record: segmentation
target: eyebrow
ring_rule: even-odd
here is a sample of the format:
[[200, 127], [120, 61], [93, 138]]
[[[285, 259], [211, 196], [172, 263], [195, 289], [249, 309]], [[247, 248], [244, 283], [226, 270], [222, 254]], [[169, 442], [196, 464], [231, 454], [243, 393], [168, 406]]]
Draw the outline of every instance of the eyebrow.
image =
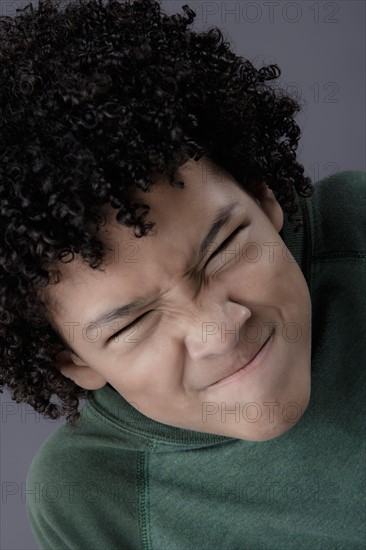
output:
[[[208, 247], [213, 244], [214, 240], [220, 231], [225, 227], [230, 224], [236, 210], [239, 205], [239, 201], [235, 201], [221, 207], [216, 211], [214, 219], [209, 229], [199, 245], [198, 259], [195, 263], [195, 266], [199, 264], [205, 254]], [[142, 309], [146, 304], [154, 302], [157, 298], [156, 296], [147, 298], [139, 297], [135, 300], [125, 305], [116, 307], [100, 314], [96, 319], [87, 323], [88, 324], [96, 324], [102, 327], [109, 324], [118, 319], [129, 316], [133, 313]], [[190, 267], [184, 274], [185, 275], [192, 272], [194, 268]]]

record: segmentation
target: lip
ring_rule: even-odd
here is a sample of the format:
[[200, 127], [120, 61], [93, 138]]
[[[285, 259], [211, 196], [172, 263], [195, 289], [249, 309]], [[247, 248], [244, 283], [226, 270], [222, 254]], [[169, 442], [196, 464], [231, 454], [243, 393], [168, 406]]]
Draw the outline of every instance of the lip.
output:
[[268, 354], [268, 351], [271, 347], [273, 340], [272, 336], [276, 330], [273, 330], [258, 352], [256, 354], [251, 360], [251, 361], [233, 373], [229, 375], [224, 377], [216, 382], [208, 386], [206, 389], [211, 388], [215, 388], [220, 387], [231, 382], [240, 378], [245, 374], [246, 375], [252, 371], [260, 364], [261, 364]]

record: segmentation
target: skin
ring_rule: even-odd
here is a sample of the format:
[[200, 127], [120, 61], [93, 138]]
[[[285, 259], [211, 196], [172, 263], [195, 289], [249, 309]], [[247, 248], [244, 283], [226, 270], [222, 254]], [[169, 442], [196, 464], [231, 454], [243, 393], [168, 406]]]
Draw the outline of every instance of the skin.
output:
[[[197, 161], [191, 160], [179, 168], [176, 175], [185, 181], [185, 189], [173, 188], [161, 175], [150, 193], [136, 192], [135, 198], [151, 206], [146, 220], [157, 222], [151, 233], [139, 239], [133, 236], [133, 229], [119, 225], [115, 220], [116, 210], [108, 207], [107, 224], [100, 230], [110, 249], [103, 272], [90, 269], [78, 256], [68, 264], [57, 264], [62, 274], [62, 281], [48, 289], [52, 299], [59, 307], [53, 320], [75, 353], [64, 351], [59, 355], [57, 369], [85, 389], [96, 390], [109, 383], [133, 406], [146, 416], [168, 425], [252, 441], [265, 441], [281, 435], [293, 427], [304, 414], [310, 399], [311, 373], [311, 302], [308, 287], [302, 272], [279, 234], [283, 224], [283, 211], [267, 185], [262, 181], [245, 192], [233, 177], [206, 156]], [[199, 244], [211, 225], [217, 208], [237, 200], [239, 204], [231, 223], [220, 231], [200, 264], [189, 275], [185, 274], [198, 258]], [[157, 299], [139, 312], [113, 322], [108, 326], [86, 325], [102, 312], [135, 299], [155, 295]], [[269, 337], [270, 344], [267, 356], [257, 368], [236, 379], [215, 387], [209, 386], [236, 371], [253, 357]], [[246, 225], [227, 246], [227, 251], [208, 259], [241, 223]], [[107, 339], [148, 311], [153, 311], [108, 343]]]

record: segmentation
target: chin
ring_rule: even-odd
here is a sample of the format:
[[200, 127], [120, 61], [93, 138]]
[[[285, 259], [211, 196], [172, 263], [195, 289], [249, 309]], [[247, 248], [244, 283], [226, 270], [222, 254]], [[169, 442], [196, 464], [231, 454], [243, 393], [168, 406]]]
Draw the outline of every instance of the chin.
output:
[[263, 424], [260, 426], [256, 425], [256, 427], [249, 431], [247, 430], [243, 430], [243, 426], [233, 424], [232, 429], [228, 428], [219, 433], [219, 430], [213, 432], [216, 434], [243, 440], [255, 442], [264, 442], [282, 436], [296, 425], [299, 419], [291, 423], [278, 423], [280, 424], [272, 423]]
[[214, 431], [214, 433], [238, 439], [256, 442], [261, 442], [268, 441], [277, 437], [280, 437], [292, 429], [300, 422], [306, 411], [310, 401], [310, 384], [306, 392], [301, 396], [297, 396], [296, 402], [299, 406], [299, 414], [294, 418], [288, 418], [284, 417], [278, 412], [273, 419], [267, 418], [251, 424], [246, 422], [240, 423], [233, 422], [231, 425], [226, 425], [222, 431]]
[[271, 440], [275, 438], [283, 435], [290, 430], [297, 424], [298, 420], [296, 422], [283, 424], [274, 425], [269, 423], [256, 433], [250, 434], [250, 437], [242, 437], [239, 439], [245, 439], [256, 442], [262, 442]]

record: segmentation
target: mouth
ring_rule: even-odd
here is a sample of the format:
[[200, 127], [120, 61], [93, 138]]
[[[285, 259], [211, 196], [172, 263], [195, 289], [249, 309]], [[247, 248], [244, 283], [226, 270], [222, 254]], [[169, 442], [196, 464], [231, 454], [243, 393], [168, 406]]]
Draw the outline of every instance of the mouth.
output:
[[268, 354], [268, 351], [271, 346], [273, 341], [272, 337], [275, 331], [273, 329], [268, 338], [250, 361], [243, 366], [239, 367], [235, 372], [228, 375], [220, 379], [206, 388], [215, 388], [231, 382], [240, 378], [245, 374], [246, 375], [252, 371], [258, 366], [262, 363]]

